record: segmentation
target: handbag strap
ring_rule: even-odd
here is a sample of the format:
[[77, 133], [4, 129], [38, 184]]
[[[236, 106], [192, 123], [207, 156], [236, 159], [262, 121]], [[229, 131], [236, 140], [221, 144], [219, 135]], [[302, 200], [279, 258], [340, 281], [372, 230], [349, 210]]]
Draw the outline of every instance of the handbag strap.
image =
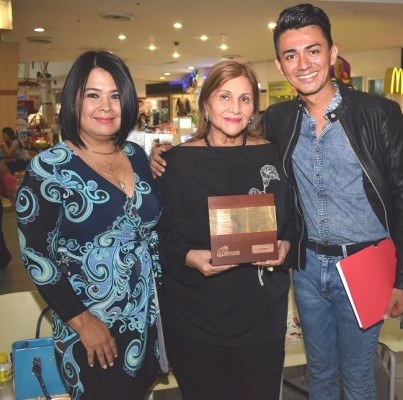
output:
[[[37, 379], [41, 388], [46, 399], [46, 400], [50, 400], [52, 399], [48, 392], [44, 381], [42, 377], [42, 373], [41, 364], [40, 358], [33, 358], [32, 365], [32, 371], [35, 376]], [[40, 337], [40, 335], [41, 324], [45, 314], [51, 310], [50, 306], [46, 306], [41, 312], [38, 318], [36, 329], [35, 339]]]
[[36, 329], [35, 339], [40, 337], [40, 333], [41, 325], [43, 319], [47, 312], [51, 310], [50, 306], [46, 306], [42, 311], [39, 317], [38, 318]]
[[41, 370], [41, 362], [39, 358], [33, 358], [33, 364], [32, 371], [37, 379], [40, 385], [46, 400], [52, 400], [52, 399], [48, 392], [45, 384], [42, 377]]

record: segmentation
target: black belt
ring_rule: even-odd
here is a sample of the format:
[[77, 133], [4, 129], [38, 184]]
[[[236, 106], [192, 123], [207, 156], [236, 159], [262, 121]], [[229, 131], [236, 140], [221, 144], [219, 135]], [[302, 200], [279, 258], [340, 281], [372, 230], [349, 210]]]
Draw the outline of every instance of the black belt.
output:
[[308, 240], [306, 243], [306, 247], [311, 250], [321, 255], [332, 256], [338, 257], [339, 256], [344, 256], [343, 247], [347, 248], [346, 249], [347, 255], [351, 255], [371, 245], [377, 245], [380, 240], [376, 241], [357, 243], [358, 244], [342, 245], [326, 245], [311, 241]]

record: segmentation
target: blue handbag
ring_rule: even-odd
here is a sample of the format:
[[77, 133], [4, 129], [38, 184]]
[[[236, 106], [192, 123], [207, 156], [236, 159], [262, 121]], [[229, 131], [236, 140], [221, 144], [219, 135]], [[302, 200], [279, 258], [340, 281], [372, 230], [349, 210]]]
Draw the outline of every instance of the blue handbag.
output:
[[63, 395], [68, 393], [64, 380], [60, 372], [56, 361], [52, 336], [40, 338], [40, 326], [44, 315], [51, 308], [47, 307], [42, 312], [38, 320], [36, 335], [36, 339], [30, 339], [14, 342], [12, 345], [12, 356], [14, 372], [14, 380], [16, 400], [30, 399], [44, 396], [48, 400], [52, 399], [52, 396], [59, 395]]

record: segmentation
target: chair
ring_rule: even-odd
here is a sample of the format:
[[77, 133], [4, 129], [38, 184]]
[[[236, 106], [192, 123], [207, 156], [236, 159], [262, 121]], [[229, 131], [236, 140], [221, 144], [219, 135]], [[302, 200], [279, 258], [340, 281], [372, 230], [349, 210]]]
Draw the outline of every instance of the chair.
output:
[[[284, 368], [301, 366], [305, 366], [307, 362], [303, 339], [302, 339], [297, 342], [293, 343], [286, 343], [285, 347], [285, 351]], [[288, 301], [288, 313], [295, 313], [297, 316], [297, 309], [295, 303], [292, 285], [289, 290]], [[289, 381], [283, 378], [283, 385], [287, 386], [308, 398], [308, 394], [305, 390]], [[282, 393], [283, 389], [281, 386], [280, 395], [280, 400], [282, 399]]]
[[146, 397], [146, 400], [154, 400], [154, 392], [156, 391], [172, 389], [178, 388], [178, 384], [175, 377], [172, 372], [171, 370], [170, 370], [168, 375], [166, 376], [157, 378], [153, 385], [150, 389], [149, 392], [148, 397]]
[[[39, 293], [34, 291], [26, 291], [24, 292], [18, 292], [0, 295], [0, 325], [1, 329], [0, 342], [0, 352], [10, 353], [12, 343], [16, 341], [35, 337], [36, 327], [38, 318], [41, 312], [47, 305]], [[41, 336], [52, 336], [50, 317], [46, 317], [42, 320], [41, 329]]]
[[[396, 353], [403, 352], [403, 330], [400, 329], [400, 322], [398, 319], [390, 318], [385, 320], [380, 332], [378, 342], [381, 350], [380, 355], [382, 362], [386, 364], [386, 371], [389, 377], [389, 400], [395, 400], [396, 368]], [[384, 359], [387, 352], [388, 358]]]

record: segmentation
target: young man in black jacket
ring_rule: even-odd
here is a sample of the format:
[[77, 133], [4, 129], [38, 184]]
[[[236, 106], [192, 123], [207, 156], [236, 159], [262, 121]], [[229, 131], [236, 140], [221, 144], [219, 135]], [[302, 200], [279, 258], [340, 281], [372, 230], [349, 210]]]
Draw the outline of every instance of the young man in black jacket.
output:
[[360, 329], [336, 268], [336, 263], [345, 257], [387, 237], [391, 238], [397, 249], [396, 279], [385, 317], [401, 315], [403, 311], [403, 137], [402, 113], [398, 104], [382, 97], [354, 91], [341, 84], [331, 82], [330, 69], [337, 59], [338, 49], [332, 42], [329, 18], [322, 10], [309, 4], [300, 4], [284, 10], [280, 15], [274, 33], [278, 71], [292, 84], [299, 94], [298, 99], [270, 106], [263, 115], [263, 123], [269, 139], [277, 144], [283, 159], [284, 170], [293, 184], [299, 219], [300, 237], [299, 262], [293, 274], [295, 297], [301, 321], [311, 378], [309, 391], [311, 400], [340, 400], [340, 378], [346, 400], [374, 400], [376, 396], [374, 372], [374, 363], [381, 322], [365, 330]]

